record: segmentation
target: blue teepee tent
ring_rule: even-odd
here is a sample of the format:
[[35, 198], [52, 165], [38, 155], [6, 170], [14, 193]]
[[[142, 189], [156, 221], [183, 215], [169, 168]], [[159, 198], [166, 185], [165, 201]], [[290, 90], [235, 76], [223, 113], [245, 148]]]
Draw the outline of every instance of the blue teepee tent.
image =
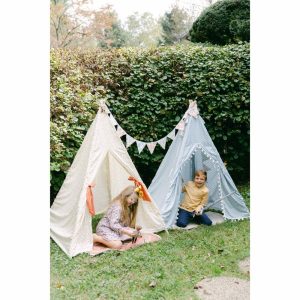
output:
[[209, 190], [209, 198], [207, 206], [216, 210], [222, 211], [225, 219], [238, 220], [249, 217], [249, 211], [245, 204], [232, 179], [224, 165], [217, 150], [212, 141], [205, 127], [204, 122], [198, 111], [196, 101], [191, 102], [188, 110], [183, 118], [179, 127], [180, 130], [172, 143], [148, 189], [156, 204], [168, 228], [170, 228], [176, 222], [178, 210], [183, 195], [181, 191], [183, 183], [193, 179], [194, 170], [203, 169], [207, 171], [207, 186]]

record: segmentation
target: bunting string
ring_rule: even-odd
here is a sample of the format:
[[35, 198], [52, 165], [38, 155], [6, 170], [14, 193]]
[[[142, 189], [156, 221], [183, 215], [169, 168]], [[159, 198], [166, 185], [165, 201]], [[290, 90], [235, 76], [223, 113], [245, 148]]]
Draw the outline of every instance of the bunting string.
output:
[[141, 153], [146, 145], [152, 155], [158, 143], [164, 150], [166, 145], [167, 139], [174, 140], [177, 134], [184, 135], [185, 126], [188, 121], [188, 117], [191, 116], [195, 118], [200, 114], [198, 110], [196, 101], [190, 101], [189, 107], [182, 118], [172, 131], [162, 138], [156, 141], [148, 142], [141, 141], [134, 138], [128, 134], [126, 132], [118, 123], [108, 108], [104, 101], [100, 101], [100, 107], [101, 111], [107, 113], [111, 122], [114, 127], [115, 125], [117, 135], [121, 138], [122, 136], [126, 135], [126, 149], [135, 143], [136, 143], [137, 147], [139, 153]]

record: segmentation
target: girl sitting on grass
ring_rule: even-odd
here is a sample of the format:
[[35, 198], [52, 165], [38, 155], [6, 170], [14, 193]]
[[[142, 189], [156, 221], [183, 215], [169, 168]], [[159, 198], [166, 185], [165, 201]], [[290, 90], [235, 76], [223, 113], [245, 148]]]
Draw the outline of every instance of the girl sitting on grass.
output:
[[194, 181], [189, 181], [183, 186], [182, 190], [185, 194], [184, 198], [179, 208], [178, 217], [176, 225], [183, 228], [187, 226], [191, 220], [198, 224], [212, 225], [212, 222], [206, 214], [202, 213], [204, 206], [208, 200], [208, 195], [209, 191], [205, 184], [207, 177], [207, 172], [202, 170], [195, 171]]
[[138, 230], [135, 229], [136, 216], [137, 212], [138, 202], [138, 194], [135, 187], [130, 185], [123, 190], [113, 201], [111, 205], [104, 216], [99, 222], [96, 228], [96, 232], [93, 236], [93, 243], [97, 242], [103, 244], [108, 247], [114, 249], [120, 249], [122, 245], [122, 241], [137, 237], [139, 235], [139, 231], [142, 227], [137, 227]]

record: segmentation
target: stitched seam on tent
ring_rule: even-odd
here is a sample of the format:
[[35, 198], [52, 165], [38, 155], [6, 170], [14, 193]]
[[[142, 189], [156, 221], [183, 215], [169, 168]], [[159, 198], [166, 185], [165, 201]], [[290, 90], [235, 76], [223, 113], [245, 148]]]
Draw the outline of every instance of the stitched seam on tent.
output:
[[[79, 223], [82, 225], [83, 221], [84, 221], [86, 205], [86, 201], [83, 201], [83, 202], [82, 206], [79, 199], [77, 216], [76, 217], [76, 225], [74, 230], [72, 234], [72, 238], [70, 248], [70, 252], [71, 254], [75, 251], [76, 247], [75, 241], [79, 233], [79, 227], [80, 229]], [[80, 194], [80, 198], [81, 200], [82, 192], [85, 196], [85, 192], [88, 185], [89, 184], [88, 179], [89, 171], [91, 163], [90, 160], [90, 156], [93, 151], [96, 142], [94, 136], [95, 138], [96, 131], [94, 127], [94, 131], [92, 137], [92, 142], [88, 158], [88, 163], [87, 167], [83, 186], [82, 190]], [[97, 129], [97, 125], [99, 121], [99, 116], [100, 118], [99, 111], [96, 116], [96, 121], [95, 126]], [[80, 221], [81, 218], [81, 222], [78, 221]]]
[[108, 188], [108, 191], [110, 199], [112, 199], [111, 185], [110, 180], [111, 176], [110, 163], [110, 151], [108, 151], [106, 155], [106, 158], [104, 158], [108, 161], [105, 161], [106, 166], [105, 166], [107, 173], [107, 175], [106, 175], [108, 179], [109, 183], [107, 184]]

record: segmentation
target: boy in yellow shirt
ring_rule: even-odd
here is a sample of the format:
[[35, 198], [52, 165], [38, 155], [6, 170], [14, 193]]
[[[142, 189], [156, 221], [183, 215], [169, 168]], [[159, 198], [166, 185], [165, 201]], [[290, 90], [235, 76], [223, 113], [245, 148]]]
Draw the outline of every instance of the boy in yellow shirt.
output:
[[194, 181], [190, 181], [185, 184], [182, 189], [182, 192], [186, 192], [184, 198], [179, 208], [178, 218], [176, 225], [179, 227], [186, 227], [192, 219], [195, 223], [199, 224], [212, 225], [212, 222], [206, 214], [202, 213], [204, 206], [208, 200], [208, 195], [209, 191], [205, 184], [207, 179], [207, 175], [206, 171], [200, 170], [195, 172]]

